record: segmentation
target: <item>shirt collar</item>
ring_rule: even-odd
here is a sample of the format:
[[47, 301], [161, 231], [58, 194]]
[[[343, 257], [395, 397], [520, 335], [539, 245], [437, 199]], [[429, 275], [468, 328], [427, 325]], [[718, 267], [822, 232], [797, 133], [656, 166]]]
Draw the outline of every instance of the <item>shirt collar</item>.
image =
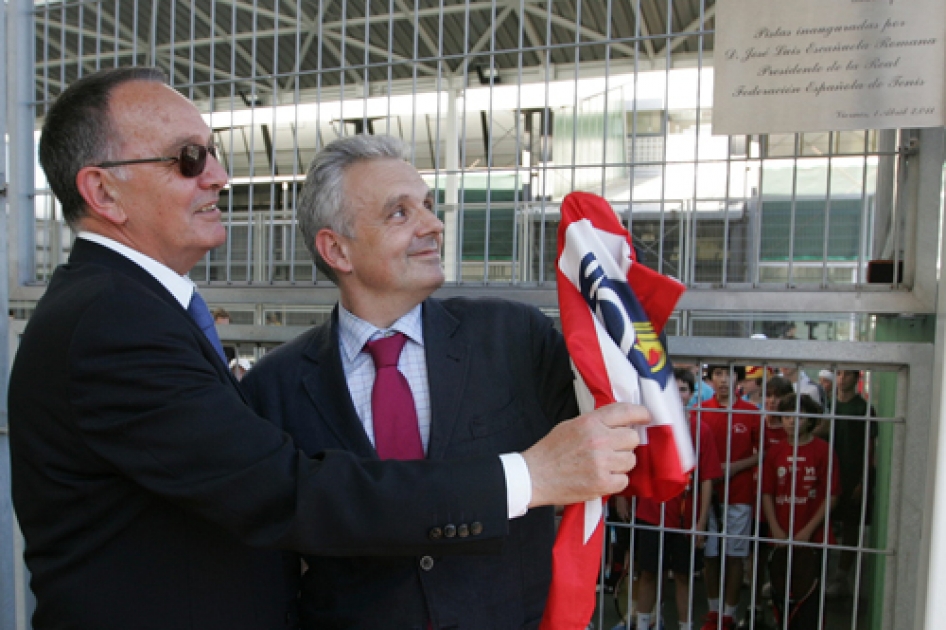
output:
[[173, 270], [152, 258], [119, 242], [100, 234], [87, 231], [79, 231], [77, 237], [96, 243], [126, 257], [150, 273], [186, 310], [197, 287], [188, 277], [179, 275]]
[[345, 354], [349, 361], [354, 361], [355, 357], [362, 351], [366, 343], [376, 336], [382, 336], [390, 332], [400, 332], [419, 345], [423, 347], [422, 312], [422, 304], [417, 305], [399, 319], [388, 329], [381, 329], [361, 319], [347, 310], [339, 302], [339, 335], [341, 351]]

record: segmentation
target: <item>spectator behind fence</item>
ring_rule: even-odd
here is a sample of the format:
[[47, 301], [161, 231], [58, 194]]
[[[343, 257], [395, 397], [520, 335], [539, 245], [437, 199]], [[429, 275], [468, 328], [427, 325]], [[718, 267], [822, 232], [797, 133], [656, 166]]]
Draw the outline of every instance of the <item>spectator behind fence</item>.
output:
[[[714, 481], [724, 476], [713, 435], [707, 423], [698, 423], [692, 415], [689, 422], [694, 449], [698, 457], [697, 466], [690, 474], [688, 486], [682, 494], [664, 503], [658, 503], [650, 499], [638, 498], [636, 512], [637, 528], [635, 539], [635, 563], [638, 570], [636, 630], [647, 630], [651, 628], [652, 612], [657, 604], [658, 578], [666, 570], [672, 571], [675, 587], [675, 601], [680, 628], [690, 628], [690, 584], [692, 577], [703, 570], [703, 555]], [[678, 384], [685, 382], [689, 384], [688, 392], [692, 393], [692, 372], [676, 367], [673, 373]]]
[[[796, 542], [835, 543], [831, 527], [825, 520], [829, 495], [833, 505], [840, 493], [840, 477], [838, 459], [825, 441], [812, 435], [823, 409], [810, 396], [792, 394], [781, 398], [778, 407], [787, 440], [766, 452], [762, 488], [762, 502], [771, 537], [790, 544]], [[805, 547], [795, 551], [785, 569], [792, 575], [780, 575], [773, 567], [773, 600], [783, 616], [787, 615], [782, 604], [787, 594], [775, 585], [782, 584], [792, 585], [794, 575], [820, 576], [823, 556], [820, 549]], [[806, 630], [819, 627], [820, 596], [809, 586], [790, 593], [792, 601], [788, 629]]]
[[810, 379], [810, 377], [796, 365], [791, 366], [785, 366], [780, 369], [781, 375], [792, 383], [794, 392], [798, 394], [804, 394], [808, 395], [816, 402], [820, 405], [823, 405], [823, 395], [818, 385]]
[[763, 449], [767, 452], [772, 447], [785, 441], [787, 436], [782, 421], [781, 416], [778, 412], [778, 405], [782, 398], [793, 393], [792, 383], [783, 377], [774, 376], [766, 381], [765, 388], [765, 401], [764, 432]]
[[684, 409], [688, 409], [693, 396], [695, 392], [695, 378], [692, 370], [687, 367], [677, 366], [674, 370], [675, 383]]
[[231, 322], [231, 320], [229, 312], [222, 308], [219, 307], [214, 309], [212, 313], [214, 321], [214, 324], [218, 326], [223, 325], [229, 325]]
[[[858, 391], [861, 375], [860, 370], [839, 370], [837, 374], [836, 398], [833, 413], [838, 419], [824, 421], [817, 430], [819, 436], [830, 440], [840, 462], [841, 492], [836, 509], [832, 511], [832, 519], [840, 529], [841, 544], [847, 547], [859, 547], [862, 526], [870, 525], [872, 519], [875, 473], [874, 455], [878, 432], [878, 424], [869, 420], [877, 413]], [[829, 581], [826, 592], [830, 598], [847, 597], [852, 591], [852, 572], [858, 552], [848, 550], [842, 550], [836, 572]]]
[[[744, 367], [738, 366], [732, 368], [722, 365], [707, 365], [706, 371], [714, 386], [715, 396], [704, 404], [704, 410], [695, 409], [691, 412], [699, 423], [705, 423], [711, 429], [726, 481], [717, 483], [714, 492], [714, 507], [709, 516], [709, 534], [705, 550], [704, 572], [709, 611], [703, 625], [703, 630], [712, 630], [722, 623], [722, 628], [731, 628], [735, 623], [733, 617], [738, 606], [744, 571], [743, 561], [749, 556], [753, 508], [755, 500], [754, 468], [758, 462], [758, 450], [761, 421], [758, 408], [734, 395], [734, 384], [745, 377]], [[725, 562], [721, 558], [721, 541], [725, 541]], [[725, 539], [711, 534], [726, 533]], [[727, 530], [722, 532], [724, 522]]]
[[[761, 426], [760, 441], [764, 457], [773, 446], [785, 442], [786, 436], [781, 417], [777, 412], [778, 403], [783, 396], [793, 393], [793, 386], [787, 379], [777, 376], [770, 376], [765, 380], [763, 401], [765, 412]], [[764, 611], [761, 603], [765, 598], [765, 585], [767, 546], [766, 542], [760, 542], [756, 545], [751, 546], [746, 563], [747, 570], [751, 572], [755, 568], [755, 578], [750, 587], [754, 587], [756, 602], [755, 607], [748, 606], [741, 621], [736, 625], [737, 630], [748, 630], [752, 628], [761, 628]], [[763, 518], [758, 524], [760, 535], [764, 537], [768, 535], [767, 526]], [[754, 470], [754, 493], [759, 487], [759, 465]], [[757, 512], [760, 506], [754, 506], [754, 516]]]
[[[117, 68], [85, 76], [66, 89], [46, 113], [39, 149], [40, 161], [68, 222], [77, 233], [68, 264], [56, 269], [23, 334], [9, 380], [9, 423], [13, 501], [26, 542], [25, 557], [36, 602], [32, 628], [71, 630], [255, 630], [293, 626], [292, 611], [286, 604], [279, 547], [315, 554], [438, 556], [462, 552], [497, 553], [508, 537], [510, 484], [499, 456], [473, 454], [453, 461], [383, 462], [339, 450], [305, 457], [288, 437], [248, 408], [229, 374], [209, 310], [185, 274], [227, 235], [216, 202], [228, 179], [210, 143], [213, 134], [194, 105], [166, 84], [162, 72], [148, 68]], [[647, 415], [639, 406], [615, 405], [556, 427], [549, 436], [520, 456], [526, 461], [523, 507], [578, 501], [623, 490], [636, 443], [629, 422]], [[459, 516], [478, 520], [478, 535], [461, 538], [431, 537], [429, 532]], [[339, 391], [322, 392], [325, 404], [335, 404]]]
[[823, 402], [823, 406], [826, 411], [830, 411], [832, 407], [832, 403], [831, 402], [834, 397], [834, 393], [836, 388], [835, 383], [835, 374], [832, 370], [823, 369], [819, 371], [818, 378], [818, 384], [824, 396]]
[[711, 384], [709, 375], [705, 371], [705, 365], [703, 370], [699, 365], [691, 366], [680, 365], [677, 367], [685, 367], [693, 373], [696, 387], [693, 394], [685, 408], [689, 410], [700, 405], [713, 398], [715, 391], [713, 385]]
[[[230, 314], [220, 306], [212, 311], [214, 325], [215, 327], [226, 326], [231, 323]], [[233, 371], [233, 362], [237, 357], [237, 349], [232, 345], [228, 344], [224, 344], [223, 349], [226, 360], [230, 366], [231, 371]]]
[[745, 378], [739, 382], [739, 389], [744, 400], [753, 404], [758, 408], [762, 408], [763, 398], [763, 381], [766, 375], [767, 369], [761, 366], [745, 366]]

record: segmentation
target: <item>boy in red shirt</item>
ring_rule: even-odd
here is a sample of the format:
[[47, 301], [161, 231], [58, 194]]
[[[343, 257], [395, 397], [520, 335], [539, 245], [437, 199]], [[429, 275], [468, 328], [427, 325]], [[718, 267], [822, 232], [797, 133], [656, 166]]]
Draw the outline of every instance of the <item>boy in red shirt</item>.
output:
[[[725, 563], [721, 562], [720, 536], [708, 536], [705, 551], [705, 577], [709, 611], [702, 627], [703, 630], [732, 630], [735, 625], [733, 617], [739, 603], [744, 570], [743, 563], [749, 554], [755, 488], [753, 468], [757, 465], [761, 418], [757, 407], [733, 395], [733, 383], [744, 379], [745, 369], [739, 365], [731, 369], [726, 365], [708, 365], [706, 371], [717, 394], [690, 414], [698, 424], [708, 426], [712, 432], [726, 479], [716, 484], [715, 492], [720, 508], [711, 510], [708, 524], [710, 532], [721, 532], [721, 526], [725, 524]], [[722, 582], [724, 600], [720, 616], [720, 588]]]
[[[690, 430], [698, 460], [696, 469], [691, 474], [689, 486], [684, 493], [662, 504], [649, 499], [638, 498], [636, 513], [637, 524], [644, 527], [636, 529], [635, 562], [640, 572], [637, 584], [637, 607], [636, 630], [648, 630], [651, 626], [651, 612], [656, 605], [658, 575], [667, 570], [673, 571], [678, 619], [681, 628], [690, 628], [690, 574], [701, 571], [703, 562], [701, 550], [705, 543], [705, 534], [711, 501], [713, 481], [722, 477], [723, 473], [712, 433], [706, 424], [697, 425], [694, 417], [690, 418]], [[688, 388], [687, 397], [692, 394], [694, 383], [692, 373], [677, 367], [673, 372], [682, 396], [684, 387]], [[662, 524], [665, 529], [678, 531], [664, 532], [663, 545], [661, 549], [661, 532], [656, 529]], [[691, 543], [695, 539], [697, 549], [692, 551]]]
[[[781, 398], [794, 392], [791, 382], [779, 376], [771, 376], [765, 381], [762, 401], [765, 412], [761, 426], [763, 459], [772, 447], [786, 441], [786, 433], [782, 425], [781, 416], [776, 409]], [[744, 619], [736, 626], [736, 630], [743, 630], [762, 627], [764, 612], [761, 603], [766, 599], [765, 590], [765, 580], [766, 566], [764, 562], [758, 565], [755, 583], [755, 607], [754, 612], [751, 606], [747, 606]], [[758, 548], [759, 558], [767, 557], [768, 544], [759, 541]], [[750, 553], [746, 565], [751, 572], [754, 565], [754, 549], [750, 548]], [[763, 538], [768, 536], [766, 525], [763, 518], [758, 531]], [[754, 469], [754, 488], [758, 488], [759, 466]], [[757, 515], [753, 509], [753, 519]]]
[[[818, 423], [817, 415], [822, 414], [822, 407], [809, 396], [791, 394], [782, 398], [778, 406], [787, 436], [786, 441], [767, 450], [764, 464], [762, 505], [773, 538], [778, 540], [823, 543], [826, 531], [830, 544], [835, 542], [830, 526], [825, 524], [829, 487], [832, 507], [840, 494], [840, 479], [838, 461], [827, 442], [810, 434]], [[793, 614], [789, 628], [815, 628], [818, 623], [819, 597], [811, 595], [801, 603]], [[822, 553], [810, 555], [795, 554], [792, 572], [810, 571], [819, 575]], [[776, 596], [776, 605], [780, 604], [785, 595]], [[796, 422], [796, 408], [800, 414]]]

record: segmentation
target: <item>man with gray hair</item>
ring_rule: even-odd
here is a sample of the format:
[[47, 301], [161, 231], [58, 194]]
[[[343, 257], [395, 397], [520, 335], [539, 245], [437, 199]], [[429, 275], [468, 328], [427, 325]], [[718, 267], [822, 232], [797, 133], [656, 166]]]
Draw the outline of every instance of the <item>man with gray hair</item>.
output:
[[[298, 205], [302, 232], [318, 268], [338, 285], [341, 298], [329, 321], [266, 355], [243, 381], [248, 398], [259, 413], [290, 434], [307, 454], [327, 449], [344, 449], [363, 457], [440, 460], [487, 455], [501, 456], [511, 470], [509, 487], [526, 489], [521, 501], [510, 501], [510, 527], [501, 547], [473, 555], [400, 554], [380, 547], [373, 558], [357, 558], [353, 554], [305, 555], [300, 597], [302, 628], [489, 628], [493, 630], [537, 627], [542, 616], [550, 583], [554, 517], [551, 506], [527, 510], [530, 487], [533, 500], [544, 491], [528, 475], [542, 469], [527, 449], [577, 413], [571, 368], [563, 339], [550, 320], [533, 307], [495, 299], [435, 299], [430, 296], [445, 282], [440, 256], [444, 226], [434, 212], [434, 194], [405, 156], [404, 144], [393, 137], [359, 135], [336, 140], [313, 159]], [[470, 540], [479, 535], [478, 515], [461, 501], [427, 532], [431, 539]], [[404, 512], [401, 519], [423, 523], [430, 515]], [[571, 475], [566, 466], [556, 474]]]
[[[168, 85], [159, 69], [115, 68], [85, 76], [67, 88], [45, 114], [39, 159], [76, 237], [68, 264], [57, 267], [22, 336], [9, 381], [9, 422], [13, 502], [26, 542], [25, 557], [36, 599], [33, 628], [67, 630], [271, 630], [296, 626], [282, 583], [281, 548], [317, 555], [445, 554], [498, 549], [508, 537], [509, 499], [505, 470], [499, 457], [471, 452], [462, 459], [415, 462], [381, 461], [345, 450], [301, 452], [290, 438], [249, 409], [228, 369], [210, 311], [185, 274], [209, 251], [227, 239], [217, 201], [228, 180], [211, 143], [212, 133], [195, 106]], [[628, 424], [647, 413], [626, 404], [564, 424], [521, 456], [530, 465], [532, 506], [585, 499], [622, 489], [624, 472], [633, 465], [636, 441]], [[467, 537], [446, 536], [446, 525], [461, 517], [470, 524]], [[339, 391], [321, 390], [322, 405], [338, 406]], [[496, 430], [503, 416], [482, 424]], [[438, 526], [445, 534], [439, 538], [428, 535]]]

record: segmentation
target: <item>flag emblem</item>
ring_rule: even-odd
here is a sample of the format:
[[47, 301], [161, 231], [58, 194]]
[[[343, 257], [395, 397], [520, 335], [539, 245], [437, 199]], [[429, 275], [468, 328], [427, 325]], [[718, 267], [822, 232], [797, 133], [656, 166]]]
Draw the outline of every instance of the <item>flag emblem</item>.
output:
[[634, 324], [637, 340], [634, 348], [642, 355], [646, 357], [646, 361], [650, 368], [650, 372], [654, 375], [663, 387], [666, 381], [666, 372], [670, 370], [664, 370], [667, 364], [665, 352], [662, 345], [651, 324], [646, 322], [635, 322]]

